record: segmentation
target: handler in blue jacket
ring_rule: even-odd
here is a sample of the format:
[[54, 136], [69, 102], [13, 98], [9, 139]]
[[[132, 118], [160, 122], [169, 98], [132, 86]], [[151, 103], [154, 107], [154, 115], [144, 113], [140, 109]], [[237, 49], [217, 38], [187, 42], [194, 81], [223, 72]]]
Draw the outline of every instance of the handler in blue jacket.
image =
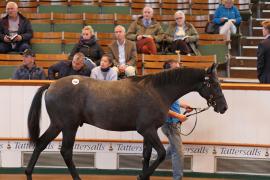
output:
[[[185, 108], [187, 112], [191, 112], [192, 108], [187, 104], [183, 102], [179, 103], [179, 99], [172, 104], [168, 113], [168, 116], [164, 125], [161, 127], [162, 131], [167, 137], [169, 141], [169, 145], [167, 149], [166, 150], [166, 159], [171, 159], [172, 163], [172, 168], [173, 180], [182, 180], [183, 176], [184, 162], [184, 154], [182, 144], [181, 134], [179, 130], [181, 123], [187, 120], [187, 117], [183, 114], [181, 114], [180, 107]], [[180, 65], [177, 61], [173, 60], [168, 60], [164, 65], [164, 69], [171, 69], [178, 68], [181, 66]]]

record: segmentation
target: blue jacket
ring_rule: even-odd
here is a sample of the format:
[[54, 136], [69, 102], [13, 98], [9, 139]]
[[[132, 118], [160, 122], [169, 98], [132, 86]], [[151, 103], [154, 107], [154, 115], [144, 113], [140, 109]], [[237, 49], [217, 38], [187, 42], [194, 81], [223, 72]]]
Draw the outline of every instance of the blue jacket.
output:
[[239, 25], [240, 24], [242, 19], [238, 10], [236, 6], [232, 6], [231, 8], [225, 8], [225, 6], [224, 5], [220, 5], [216, 11], [215, 12], [213, 21], [214, 23], [219, 25], [223, 25], [223, 24], [220, 19], [224, 17], [227, 17], [229, 19], [236, 19], [236, 25]]
[[[180, 110], [180, 103], [178, 99], [177, 101], [176, 101], [171, 105], [170, 110], [171, 110], [180, 114], [181, 113]], [[172, 117], [167, 117], [167, 118], [166, 122], [169, 123], [178, 123], [179, 121], [179, 119]]]

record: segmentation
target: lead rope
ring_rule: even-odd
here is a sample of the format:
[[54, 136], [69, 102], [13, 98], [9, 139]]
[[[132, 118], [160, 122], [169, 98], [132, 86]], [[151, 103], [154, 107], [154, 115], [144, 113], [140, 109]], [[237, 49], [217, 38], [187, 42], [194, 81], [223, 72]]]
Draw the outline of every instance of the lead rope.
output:
[[[211, 106], [209, 106], [207, 107], [202, 109], [200, 108], [192, 108], [195, 112], [196, 113], [187, 114], [186, 117], [190, 117], [191, 116], [196, 115], [195, 122], [193, 127], [190, 132], [185, 134], [181, 132], [181, 126], [178, 127], [181, 135], [185, 136], [189, 136], [194, 131], [196, 127], [198, 118], [197, 119], [198, 114], [203, 112], [209, 109]], [[184, 116], [186, 113], [188, 112], [184, 112]]]

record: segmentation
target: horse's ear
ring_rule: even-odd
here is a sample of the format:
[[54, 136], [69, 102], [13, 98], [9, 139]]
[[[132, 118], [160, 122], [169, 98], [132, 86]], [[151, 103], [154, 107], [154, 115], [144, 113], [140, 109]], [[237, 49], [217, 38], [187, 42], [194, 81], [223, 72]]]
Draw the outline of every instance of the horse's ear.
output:
[[211, 67], [208, 68], [206, 72], [208, 73], [206, 74], [209, 74], [216, 73], [218, 65], [217, 63], [213, 63]]

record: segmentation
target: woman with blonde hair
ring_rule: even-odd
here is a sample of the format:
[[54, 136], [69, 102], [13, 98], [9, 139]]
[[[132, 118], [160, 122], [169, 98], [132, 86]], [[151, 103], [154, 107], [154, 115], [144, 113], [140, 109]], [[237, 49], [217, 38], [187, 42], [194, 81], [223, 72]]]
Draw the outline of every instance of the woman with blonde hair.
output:
[[100, 45], [97, 42], [96, 37], [94, 33], [94, 31], [92, 27], [88, 25], [89, 26], [85, 26], [82, 30], [82, 34], [80, 38], [78, 43], [76, 44], [72, 50], [69, 58], [72, 59], [75, 53], [76, 54], [78, 52], [82, 52], [85, 56], [86, 57], [90, 59], [97, 65], [101, 64], [100, 63], [100, 60], [104, 52]]
[[231, 34], [235, 34], [237, 30], [237, 26], [239, 26], [241, 22], [242, 19], [238, 10], [236, 6], [233, 5], [234, 1], [235, 0], [222, 0], [222, 3], [215, 12], [214, 18], [213, 21], [214, 23], [219, 25], [219, 34], [223, 34], [226, 36], [226, 40], [230, 42], [230, 38]]

